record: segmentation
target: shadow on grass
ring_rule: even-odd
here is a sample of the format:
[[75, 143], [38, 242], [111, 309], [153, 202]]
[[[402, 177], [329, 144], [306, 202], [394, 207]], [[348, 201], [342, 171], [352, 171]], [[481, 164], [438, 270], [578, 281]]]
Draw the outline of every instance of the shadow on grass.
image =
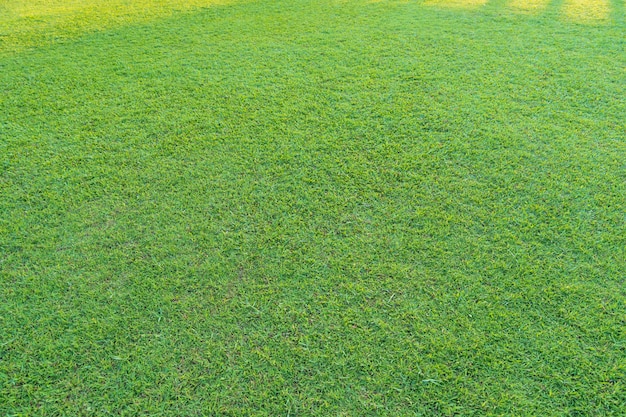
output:
[[625, 4], [624, 0], [612, 0], [612, 13], [611, 18], [614, 22], [619, 23], [624, 23]]
[[202, 8], [230, 4], [231, 0], [163, 0], [154, 2], [145, 0], [113, 0], [106, 2], [99, 2], [95, 0], [70, 1], [54, 0], [39, 0], [31, 1], [19, 0], [4, 4], [0, 1], [0, 53], [15, 52], [78, 37], [84, 34], [102, 30], [106, 30], [130, 24], [145, 22], [169, 16], [177, 12], [193, 11]]

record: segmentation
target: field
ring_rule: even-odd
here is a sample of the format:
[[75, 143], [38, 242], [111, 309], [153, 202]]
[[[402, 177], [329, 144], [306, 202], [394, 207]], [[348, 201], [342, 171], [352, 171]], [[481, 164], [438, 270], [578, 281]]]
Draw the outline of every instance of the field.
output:
[[0, 0], [0, 416], [626, 416], [626, 7], [623, 0], [232, 0], [111, 0]]

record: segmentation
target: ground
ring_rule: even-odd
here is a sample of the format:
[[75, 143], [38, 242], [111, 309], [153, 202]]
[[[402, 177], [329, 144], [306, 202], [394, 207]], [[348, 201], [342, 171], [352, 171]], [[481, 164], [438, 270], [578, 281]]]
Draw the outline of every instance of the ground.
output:
[[626, 67], [624, 3], [618, 0], [238, 1], [56, 1], [0, 1], [0, 414], [8, 416], [107, 415], [357, 416], [626, 415]]

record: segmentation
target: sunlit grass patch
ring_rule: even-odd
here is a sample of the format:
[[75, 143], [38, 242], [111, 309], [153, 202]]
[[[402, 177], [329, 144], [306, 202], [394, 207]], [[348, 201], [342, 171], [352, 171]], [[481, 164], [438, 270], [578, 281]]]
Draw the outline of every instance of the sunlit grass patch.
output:
[[600, 22], [608, 20], [610, 15], [610, 0], [565, 0], [563, 8], [563, 14], [567, 19], [583, 23], [589, 23]]
[[0, 0], [0, 52], [13, 51], [45, 44], [61, 39], [74, 37], [83, 33], [110, 28], [131, 23], [148, 21], [155, 18], [167, 16], [173, 12], [189, 10], [199, 7], [225, 3], [229, 0], [112, 0], [105, 2], [94, 0], [16, 0]]
[[545, 9], [549, 2], [549, 0], [511, 0], [509, 6], [514, 10], [519, 12], [530, 13], [538, 13], [544, 9]]
[[429, 5], [433, 5], [445, 7], [458, 8], [474, 8], [482, 6], [486, 4], [489, 0], [426, 0], [424, 4]]

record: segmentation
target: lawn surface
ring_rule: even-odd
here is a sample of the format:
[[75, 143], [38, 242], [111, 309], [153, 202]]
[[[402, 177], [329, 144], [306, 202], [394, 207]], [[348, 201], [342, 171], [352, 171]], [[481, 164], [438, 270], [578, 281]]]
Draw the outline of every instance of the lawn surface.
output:
[[0, 416], [193, 416], [486, 416], [626, 416], [626, 29], [623, 0], [277, 1], [134, 1], [0, 1]]

